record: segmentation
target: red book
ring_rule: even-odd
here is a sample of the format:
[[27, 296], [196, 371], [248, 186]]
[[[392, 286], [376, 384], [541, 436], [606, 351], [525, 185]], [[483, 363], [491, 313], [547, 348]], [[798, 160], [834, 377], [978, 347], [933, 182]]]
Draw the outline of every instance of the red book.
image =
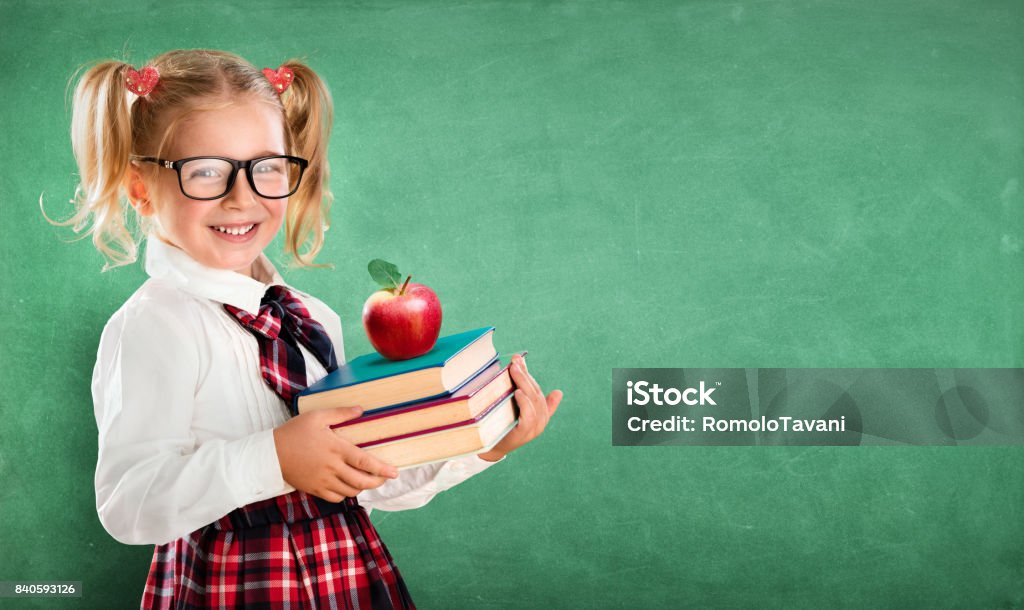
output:
[[510, 390], [475, 418], [469, 421], [425, 430], [361, 445], [367, 451], [384, 461], [401, 469], [488, 451], [518, 424], [518, 413], [513, 396], [514, 391]]
[[488, 409], [514, 390], [514, 385], [511, 378], [508, 365], [504, 366], [498, 361], [494, 361], [491, 365], [483, 369], [451, 396], [438, 399], [420, 401], [401, 407], [365, 414], [358, 418], [330, 426], [335, 433], [357, 445], [382, 442], [386, 439], [392, 440], [418, 433], [436, 432], [463, 424], [471, 424], [478, 421]]

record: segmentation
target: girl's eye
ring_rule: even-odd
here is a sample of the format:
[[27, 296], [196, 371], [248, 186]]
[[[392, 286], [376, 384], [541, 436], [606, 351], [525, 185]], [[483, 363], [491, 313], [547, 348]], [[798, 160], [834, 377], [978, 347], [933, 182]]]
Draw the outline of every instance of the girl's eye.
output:
[[215, 167], [199, 167], [195, 168], [190, 168], [187, 177], [188, 179], [201, 178], [217, 178], [221, 177], [221, 173], [219, 169]]
[[219, 159], [204, 159], [191, 160], [181, 167], [181, 176], [184, 182], [194, 182], [223, 181], [230, 174], [232, 167], [230, 163]]
[[281, 159], [269, 159], [256, 164], [254, 169], [254, 173], [261, 174], [278, 174], [284, 172], [285, 161]]

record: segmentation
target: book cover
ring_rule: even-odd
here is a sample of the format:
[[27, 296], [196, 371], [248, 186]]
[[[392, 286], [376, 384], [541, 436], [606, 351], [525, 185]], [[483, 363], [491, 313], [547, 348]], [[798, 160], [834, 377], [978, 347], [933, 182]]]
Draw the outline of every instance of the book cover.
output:
[[514, 393], [514, 389], [506, 392], [480, 413], [472, 418], [454, 423], [436, 426], [421, 430], [398, 435], [382, 439], [359, 444], [359, 446], [365, 448], [388, 443], [431, 434], [442, 431], [477, 424], [483, 420], [497, 408], [510, 399]]
[[512, 392], [508, 394], [489, 408], [485, 415], [460, 425], [408, 435], [393, 439], [361, 445], [365, 450], [401, 469], [486, 452], [492, 448], [518, 424], [518, 412]]
[[366, 422], [390, 418], [470, 399], [487, 386], [499, 376], [507, 371], [510, 365], [503, 365], [496, 357], [483, 369], [469, 379], [461, 386], [455, 389], [449, 394], [440, 398], [430, 398], [402, 405], [395, 405], [378, 409], [364, 414], [358, 418], [344, 422], [332, 425], [332, 429], [355, 426]]
[[[441, 369], [456, 356], [464, 350], [495, 330], [494, 326], [489, 326], [439, 338], [433, 349], [422, 356], [402, 361], [393, 361], [385, 358], [376, 352], [365, 354], [351, 360], [301, 392], [293, 398], [292, 413], [299, 413], [299, 402], [305, 397], [325, 392], [335, 391], [385, 379], [429, 369]], [[437, 398], [446, 396], [457, 390], [457, 386], [450, 389], [416, 399]], [[395, 404], [372, 408], [373, 411], [408, 404], [414, 400], [404, 400]], [[475, 372], [482, 370], [497, 358], [497, 352], [482, 368]]]

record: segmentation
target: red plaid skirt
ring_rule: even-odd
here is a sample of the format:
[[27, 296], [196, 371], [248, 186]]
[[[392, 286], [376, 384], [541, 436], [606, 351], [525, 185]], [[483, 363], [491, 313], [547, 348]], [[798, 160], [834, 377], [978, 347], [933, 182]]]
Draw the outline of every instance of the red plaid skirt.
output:
[[314, 609], [415, 609], [401, 575], [363, 508], [351, 497], [337, 504], [297, 491], [239, 508], [219, 520], [176, 541], [156, 546], [141, 605], [143, 609], [272, 608]]

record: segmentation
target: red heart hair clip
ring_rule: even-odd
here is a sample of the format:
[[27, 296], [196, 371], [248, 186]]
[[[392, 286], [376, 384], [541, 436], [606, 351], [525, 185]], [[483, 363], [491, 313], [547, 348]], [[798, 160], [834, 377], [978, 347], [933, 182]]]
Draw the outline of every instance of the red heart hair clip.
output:
[[277, 93], [282, 94], [290, 85], [294, 79], [294, 74], [292, 70], [282, 65], [275, 71], [270, 68], [264, 68], [262, 71]]
[[137, 95], [143, 97], [153, 91], [159, 80], [159, 72], [155, 67], [149, 66], [144, 66], [141, 71], [136, 71], [133, 67], [129, 67], [125, 76], [125, 84], [128, 90]]

